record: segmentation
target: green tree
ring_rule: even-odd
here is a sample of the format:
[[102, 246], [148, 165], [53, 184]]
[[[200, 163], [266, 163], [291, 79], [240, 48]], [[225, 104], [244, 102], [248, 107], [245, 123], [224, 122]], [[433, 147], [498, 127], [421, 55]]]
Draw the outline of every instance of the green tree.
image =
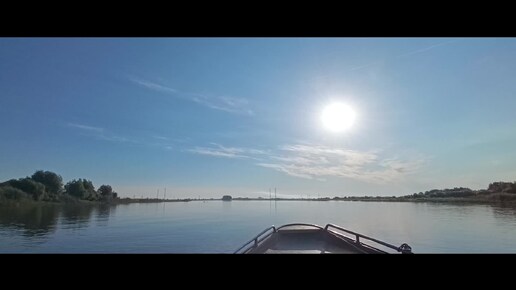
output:
[[92, 201], [99, 200], [99, 196], [92, 182], [88, 180], [84, 179], [83, 180], [83, 184], [86, 191], [86, 196], [84, 199], [90, 200]]
[[11, 186], [5, 185], [5, 182], [0, 188], [0, 204], [2, 201], [9, 200], [16, 200], [18, 201], [26, 199], [27, 200], [31, 198], [26, 194], [26, 193], [19, 189]]
[[109, 201], [117, 198], [117, 193], [113, 191], [112, 187], [109, 185], [103, 185], [99, 187], [98, 192], [100, 196], [101, 199], [105, 201]]
[[93, 185], [91, 181], [84, 179], [80, 179], [76, 180], [74, 179], [66, 184], [65, 187], [66, 193], [72, 196], [76, 197], [80, 199], [97, 200], [98, 198]]
[[45, 186], [47, 192], [51, 194], [55, 194], [56, 195], [61, 193], [63, 189], [63, 184], [62, 177], [53, 172], [40, 170], [34, 173], [31, 178], [35, 181], [41, 183]]
[[35, 181], [28, 177], [24, 178], [21, 178], [17, 180], [13, 179], [10, 180], [4, 183], [4, 184], [20, 190], [29, 195], [32, 196], [33, 199], [38, 200], [42, 200], [46, 199], [46, 197], [45, 186], [41, 183]]
[[83, 184], [81, 179], [77, 180], [74, 179], [66, 184], [64, 187], [67, 194], [78, 198], [83, 198], [84, 195], [85, 197], [86, 191]]
[[101, 185], [98, 190], [99, 193], [102, 197], [107, 196], [111, 196], [113, 192], [112, 187], [109, 185]]

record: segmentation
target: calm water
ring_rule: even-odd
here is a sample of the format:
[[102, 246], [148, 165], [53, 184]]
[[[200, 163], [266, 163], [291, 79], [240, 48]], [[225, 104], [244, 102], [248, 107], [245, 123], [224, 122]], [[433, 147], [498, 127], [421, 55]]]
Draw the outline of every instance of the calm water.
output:
[[0, 253], [84, 253], [88, 252], [131, 253], [230, 253], [268, 226], [296, 222], [303, 222], [321, 224], [332, 223], [398, 245], [405, 242], [411, 245], [415, 253], [463, 253], [476, 252], [493, 253], [497, 252], [516, 253], [516, 208], [485, 205], [470, 205], [419, 203], [369, 202], [323, 202], [281, 201], [276, 203], [267, 201], [234, 201], [230, 202], [214, 201], [195, 201], [184, 203], [134, 204], [112, 206], [52, 206], [46, 205], [12, 208], [0, 207]]

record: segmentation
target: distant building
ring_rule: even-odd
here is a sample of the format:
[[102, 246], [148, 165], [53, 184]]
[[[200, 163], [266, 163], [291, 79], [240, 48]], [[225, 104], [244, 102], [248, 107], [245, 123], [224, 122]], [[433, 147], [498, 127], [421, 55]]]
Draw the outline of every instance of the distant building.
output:
[[223, 201], [231, 201], [232, 200], [232, 196], [228, 195], [224, 195], [222, 198]]

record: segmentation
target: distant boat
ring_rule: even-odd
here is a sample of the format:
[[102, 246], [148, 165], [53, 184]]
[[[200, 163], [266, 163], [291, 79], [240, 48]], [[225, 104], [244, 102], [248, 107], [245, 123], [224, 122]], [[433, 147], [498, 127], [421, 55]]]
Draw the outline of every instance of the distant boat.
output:
[[390, 253], [385, 250], [378, 248], [381, 247], [405, 254], [411, 254], [412, 250], [409, 245], [403, 244], [398, 247], [376, 239], [357, 233], [348, 230], [332, 224], [327, 224], [324, 228], [318, 225], [310, 224], [297, 223], [295, 224], [289, 224], [278, 227], [272, 226], [266, 229], [238, 249], [235, 253], [259, 253], [263, 254], [280, 253], [294, 253], [298, 254], [313, 253], [323, 254], [324, 253], [348, 253], [350, 254], [357, 253], [373, 254]]
[[223, 201], [231, 201], [232, 200], [232, 196], [228, 195], [224, 195], [222, 198]]

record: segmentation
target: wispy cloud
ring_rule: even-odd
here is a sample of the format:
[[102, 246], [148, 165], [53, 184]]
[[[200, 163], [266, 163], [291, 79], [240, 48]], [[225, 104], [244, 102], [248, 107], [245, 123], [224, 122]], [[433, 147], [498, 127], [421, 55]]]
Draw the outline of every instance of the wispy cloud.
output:
[[90, 136], [95, 138], [113, 142], [123, 142], [136, 143], [140, 143], [139, 141], [129, 138], [117, 135], [104, 128], [91, 126], [89, 125], [73, 123], [67, 123], [66, 126], [74, 128], [79, 130], [80, 134]]
[[396, 158], [384, 159], [380, 158], [379, 154], [380, 150], [366, 151], [365, 152], [340, 148], [329, 147], [320, 145], [286, 145], [281, 147], [281, 156], [272, 156], [273, 162], [258, 163], [257, 165], [285, 173], [292, 176], [310, 179], [324, 180], [325, 177], [338, 177], [349, 178], [368, 182], [381, 183], [398, 180], [408, 174], [415, 172], [421, 164], [422, 160], [403, 161]]
[[254, 112], [250, 109], [248, 100], [244, 98], [240, 98], [224, 96], [210, 96], [203, 94], [199, 94], [188, 92], [182, 92], [170, 87], [165, 86], [160, 84], [133, 77], [129, 77], [130, 81], [151, 90], [172, 95], [172, 96], [194, 102], [200, 105], [213, 109], [236, 114], [254, 115]]
[[247, 148], [230, 147], [226, 147], [216, 143], [209, 143], [217, 147], [196, 147], [192, 149], [186, 150], [189, 152], [203, 155], [207, 155], [219, 157], [234, 158], [250, 159], [261, 160], [254, 155], [262, 155], [267, 153], [262, 150]]
[[164, 140], [165, 141], [170, 139], [168, 138], [163, 136], [159, 136], [155, 135], [156, 136], [151, 136], [154, 138], [160, 140]]
[[209, 155], [218, 157], [237, 158], [248, 158], [248, 156], [243, 155], [233, 152], [227, 151], [223, 149], [218, 149], [202, 147], [196, 147], [192, 149], [188, 149], [187, 151], [198, 154], [205, 155]]
[[155, 83], [150, 82], [145, 80], [134, 78], [131, 77], [130, 80], [135, 83], [147, 88], [153, 90], [166, 93], [177, 93], [177, 90], [176, 90], [172, 88]]
[[408, 175], [416, 172], [424, 162], [423, 158], [408, 160], [404, 160], [397, 158], [381, 158], [381, 150], [361, 151], [318, 145], [295, 144], [282, 146], [275, 152], [249, 148], [227, 147], [212, 142], [215, 147], [196, 147], [187, 151], [192, 153], [227, 158], [251, 159], [260, 161], [254, 165], [272, 169], [296, 177], [324, 181], [329, 177], [347, 178], [375, 183], [382, 183], [398, 181]]
[[397, 57], [411, 56], [412, 55], [428, 51], [434, 48], [452, 43], [459, 41], [460, 40], [448, 40], [450, 41], [446, 41], [442, 42], [432, 45], [422, 48], [418, 49], [402, 54], [398, 55]]
[[67, 123], [66, 126], [76, 128], [82, 130], [84, 130], [92, 132], [96, 132], [100, 133], [104, 131], [104, 128], [90, 126], [81, 124], [71, 123]]
[[413, 55], [425, 52], [434, 49], [434, 48], [457, 42], [460, 40], [454, 39], [454, 40], [450, 40], [438, 43], [407, 52], [402, 54], [396, 55], [395, 57], [388, 59], [384, 59], [377, 61], [372, 62], [367, 64], [355, 66], [348, 69], [350, 71], [354, 71], [361, 70], [365, 68], [372, 67], [377, 65], [384, 64], [394, 61], [395, 59]]
[[97, 136], [101, 139], [109, 141], [118, 142], [124, 142], [137, 143], [141, 143], [138, 141], [134, 140], [124, 137], [111, 134], [105, 134], [103, 135], [102, 135]]
[[377, 151], [363, 152], [340, 148], [334, 148], [318, 145], [301, 145], [287, 145], [280, 148], [285, 151], [294, 153], [297, 158], [302, 158], [313, 163], [320, 163], [325, 164], [329, 163], [329, 156], [334, 160], [337, 159], [351, 165], [358, 165], [367, 164], [375, 161], [377, 157], [375, 153]]
[[174, 143], [183, 143], [188, 141], [190, 139], [172, 139], [167, 137], [156, 135], [149, 136], [145, 138], [136, 138], [123, 136], [115, 133], [105, 128], [91, 126], [89, 125], [74, 123], [69, 123], [64, 124], [68, 127], [73, 128], [81, 135], [86, 136], [97, 139], [117, 143], [123, 143], [135, 145], [146, 146], [157, 148], [168, 151], [174, 150]]
[[213, 109], [219, 110], [232, 113], [239, 114], [254, 115], [253, 111], [247, 108], [248, 106], [248, 101], [242, 98], [226, 97], [217, 97], [215, 98], [197, 94], [191, 94], [192, 98], [191, 100], [197, 103]]

